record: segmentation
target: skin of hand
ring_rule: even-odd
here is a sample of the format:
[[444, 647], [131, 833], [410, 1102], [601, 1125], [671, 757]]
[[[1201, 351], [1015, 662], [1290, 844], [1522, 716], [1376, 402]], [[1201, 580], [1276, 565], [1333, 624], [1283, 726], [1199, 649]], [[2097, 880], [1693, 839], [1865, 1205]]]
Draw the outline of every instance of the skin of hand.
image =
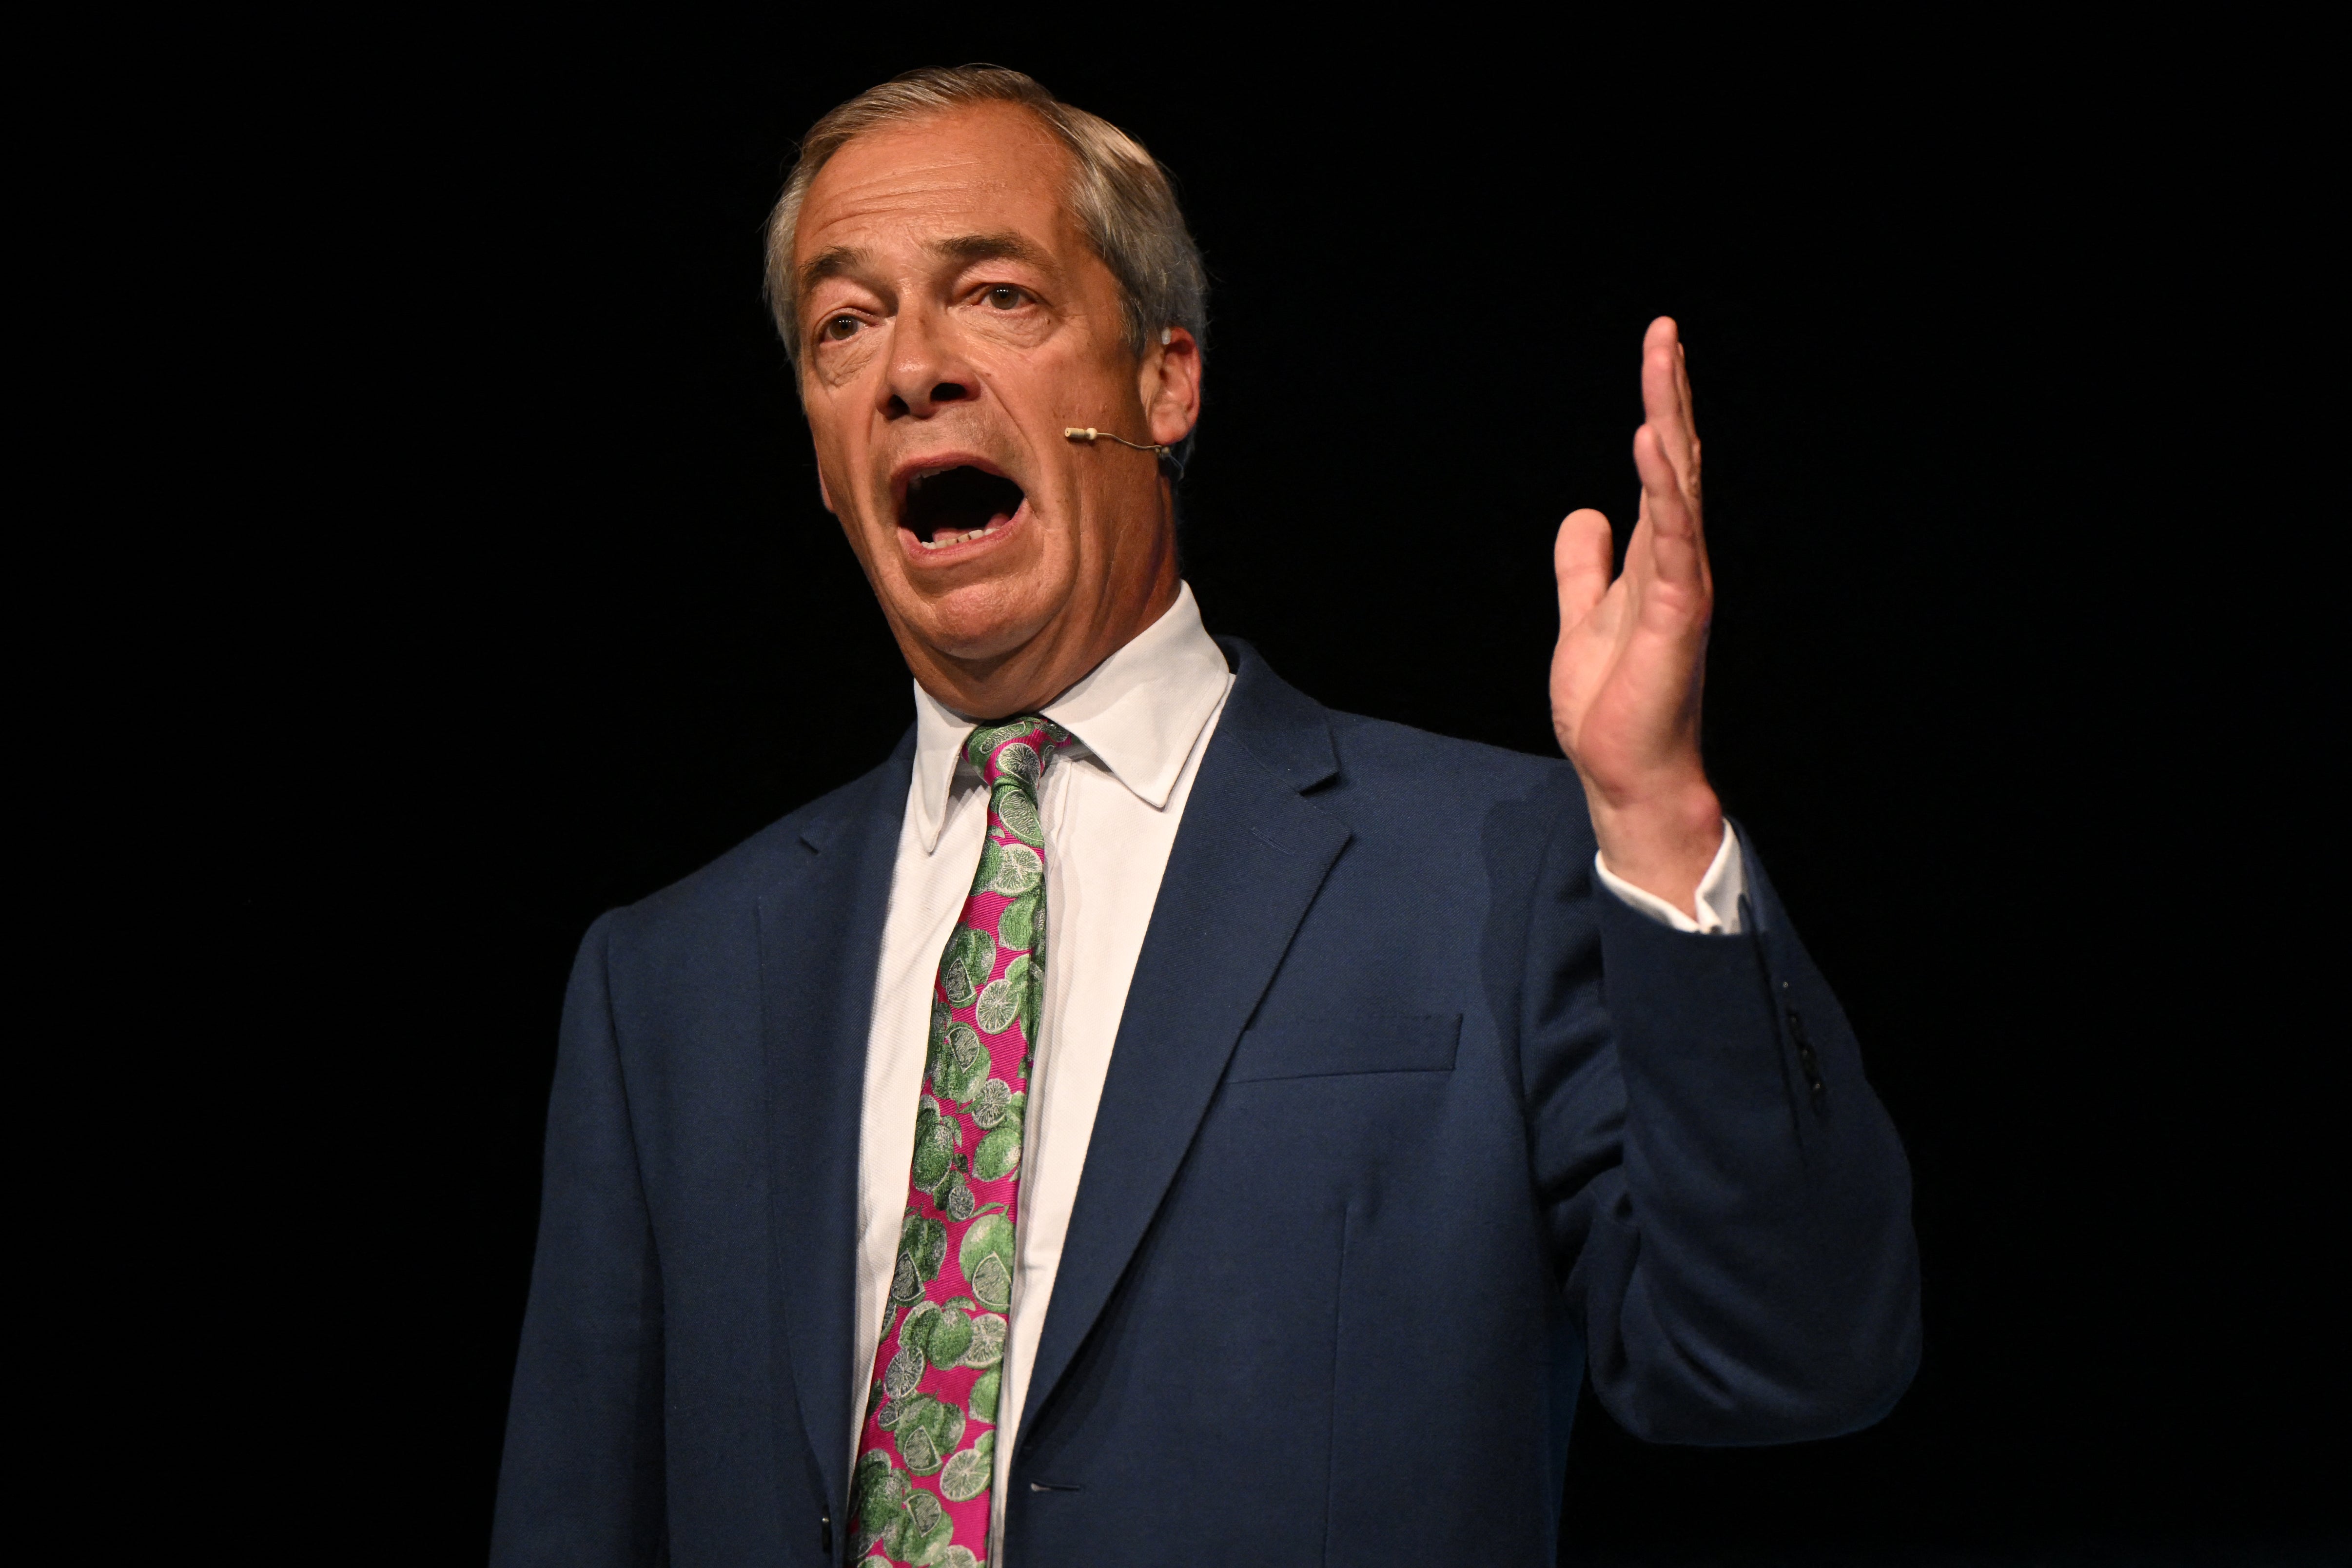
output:
[[1642, 489], [1639, 516], [1621, 573], [1612, 581], [1612, 537], [1606, 517], [1590, 508], [1574, 511], [1563, 521], [1554, 546], [1561, 627], [1552, 666], [1550, 693], [1555, 734], [1583, 783], [1601, 855], [1611, 872], [1695, 915], [1697, 886], [1722, 845], [1723, 816], [1700, 759], [1700, 709], [1713, 591], [1702, 526], [1700, 460], [1685, 355], [1675, 321], [1661, 317], [1646, 330], [1642, 372], [1645, 419], [1633, 443]]
[[[1039, 710], [1162, 615], [1179, 595], [1173, 490], [1152, 455], [1105, 441], [1082, 446], [1063, 437], [1066, 426], [1095, 426], [1147, 444], [1175, 444], [1198, 420], [1203, 364], [1196, 342], [1180, 326], [1138, 357], [1126, 342], [1119, 288], [1067, 208], [1071, 156], [1049, 131], [1019, 106], [986, 103], [879, 129], [849, 142], [816, 174], [801, 210], [793, 259], [802, 352], [801, 396], [814, 444], [824, 504], [839, 519], [916, 679], [941, 703], [968, 717], [991, 718]], [[903, 523], [910, 479], [966, 464], [1010, 479], [1023, 492], [1019, 509], [983, 536], [930, 550]]]

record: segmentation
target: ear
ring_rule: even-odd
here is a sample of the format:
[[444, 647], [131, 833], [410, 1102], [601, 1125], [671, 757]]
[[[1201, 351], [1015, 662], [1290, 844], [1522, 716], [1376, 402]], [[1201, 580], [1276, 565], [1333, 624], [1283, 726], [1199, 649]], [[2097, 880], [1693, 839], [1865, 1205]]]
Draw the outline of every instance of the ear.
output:
[[1139, 388], [1152, 441], [1171, 447], [1188, 436], [1197, 423], [1201, 405], [1203, 363], [1199, 345], [1191, 332], [1180, 325], [1163, 328], [1160, 342], [1146, 353], [1140, 369]]

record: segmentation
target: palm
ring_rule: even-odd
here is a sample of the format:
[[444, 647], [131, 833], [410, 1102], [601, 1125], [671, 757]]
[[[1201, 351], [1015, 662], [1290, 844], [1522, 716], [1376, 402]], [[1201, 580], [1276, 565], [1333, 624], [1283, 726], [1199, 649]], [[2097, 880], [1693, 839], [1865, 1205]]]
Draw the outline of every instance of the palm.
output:
[[1699, 712], [1712, 592], [1702, 528], [1698, 444], [1691, 416], [1690, 391], [1675, 324], [1662, 317], [1646, 334], [1643, 370], [1645, 422], [1634, 438], [1635, 458], [1643, 486], [1639, 517], [1620, 574], [1612, 581], [1612, 537], [1606, 519], [1592, 510], [1580, 510], [1563, 521], [1555, 548], [1562, 626], [1552, 665], [1550, 692], [1555, 734], [1584, 782], [1608, 858], [1617, 861], [1604, 819], [1654, 801], [1704, 799], [1713, 809], [1699, 757]]

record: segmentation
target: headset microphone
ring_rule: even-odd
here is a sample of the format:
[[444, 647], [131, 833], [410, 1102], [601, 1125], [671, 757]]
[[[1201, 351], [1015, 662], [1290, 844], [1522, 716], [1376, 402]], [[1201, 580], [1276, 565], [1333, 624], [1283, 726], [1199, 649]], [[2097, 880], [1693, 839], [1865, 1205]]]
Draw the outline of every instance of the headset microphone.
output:
[[1183, 472], [1183, 463], [1169, 445], [1136, 443], [1114, 433], [1091, 427], [1065, 427], [1065, 438], [1076, 443], [1091, 445], [1102, 440], [1108, 440], [1137, 450], [1153, 454], [1175, 478], [1181, 479]]
[[1173, 459], [1172, 448], [1165, 445], [1149, 445], [1135, 443], [1112, 432], [1098, 430], [1093, 427], [1066, 427], [1064, 434], [1066, 439], [1084, 444], [1092, 444], [1099, 440], [1111, 440], [1134, 449], [1153, 453], [1163, 458]]

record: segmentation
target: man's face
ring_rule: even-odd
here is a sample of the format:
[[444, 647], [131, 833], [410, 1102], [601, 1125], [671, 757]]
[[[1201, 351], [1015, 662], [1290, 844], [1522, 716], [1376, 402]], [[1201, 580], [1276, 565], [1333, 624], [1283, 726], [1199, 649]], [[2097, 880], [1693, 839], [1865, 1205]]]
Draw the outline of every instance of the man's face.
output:
[[1148, 443], [1180, 440], [1197, 414], [1198, 351], [1181, 330], [1138, 361], [1126, 345], [1118, 286], [1065, 208], [1068, 153], [1024, 110], [991, 103], [878, 131], [852, 141], [829, 161], [808, 190], [795, 236], [803, 390], [826, 505], [837, 515], [919, 679], [944, 700], [1032, 706], [1046, 701], [1146, 625], [1175, 597], [1172, 505], [1150, 455], [1106, 443], [1084, 447], [1064, 438], [1065, 427], [1093, 426]]

